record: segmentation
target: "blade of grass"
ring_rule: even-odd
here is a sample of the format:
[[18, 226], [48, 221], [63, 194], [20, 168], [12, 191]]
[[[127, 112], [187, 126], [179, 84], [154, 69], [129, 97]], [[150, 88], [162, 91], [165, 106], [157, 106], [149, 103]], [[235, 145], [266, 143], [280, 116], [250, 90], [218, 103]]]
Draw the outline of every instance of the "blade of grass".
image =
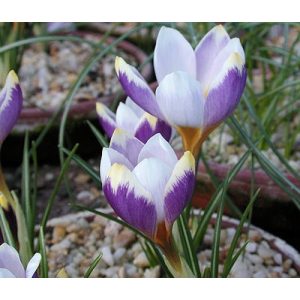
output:
[[222, 225], [222, 220], [224, 209], [225, 198], [226, 188], [228, 185], [228, 177], [226, 177], [223, 190], [222, 191], [219, 207], [218, 213], [217, 214], [217, 218], [214, 232], [212, 248], [211, 263], [211, 277], [213, 278], [217, 278], [218, 276], [219, 262], [219, 252], [220, 240]]
[[239, 171], [247, 159], [251, 152], [250, 148], [244, 155], [243, 155], [239, 161], [229, 172], [227, 176], [228, 178], [225, 182], [221, 184], [218, 188], [210, 202], [206, 208], [198, 227], [197, 227], [193, 240], [194, 240], [194, 244], [195, 250], [201, 244], [211, 217], [221, 199], [222, 193], [223, 193], [223, 189], [226, 189], [225, 183], [228, 185], [233, 179]]
[[231, 116], [229, 119], [229, 125], [236, 131], [247, 146], [252, 149], [258, 161], [262, 167], [266, 172], [274, 181], [277, 184], [289, 195], [297, 207], [300, 209], [300, 189], [296, 186], [289, 180], [268, 160], [260, 151], [255, 145], [252, 140], [236, 119], [235, 117]]
[[232, 265], [232, 261], [234, 250], [235, 250], [245, 222], [246, 221], [248, 216], [251, 211], [255, 201], [256, 200], [260, 190], [258, 189], [254, 194], [246, 208], [240, 221], [233, 238], [229, 249], [227, 255], [226, 259], [224, 263], [224, 267], [222, 275], [222, 277], [227, 277], [230, 271], [233, 264]]
[[[72, 160], [76, 162], [81, 169], [88, 173], [97, 185], [101, 184], [101, 179], [97, 172], [87, 163], [81, 158], [77, 155], [75, 153], [72, 157]], [[64, 148], [63, 147], [63, 151], [69, 156], [71, 152], [71, 151], [67, 150], [69, 149]]]
[[191, 270], [194, 274], [196, 276], [201, 278], [201, 274], [198, 261], [197, 255], [193, 244], [193, 240], [189, 229], [183, 213], [179, 217], [177, 221], [180, 238], [184, 255], [184, 257]]
[[56, 181], [55, 185], [47, 202], [47, 205], [44, 213], [42, 218], [41, 225], [44, 229], [46, 225], [55, 200], [55, 198], [59, 190], [65, 175], [69, 167], [72, 157], [76, 151], [79, 145], [77, 144], [76, 144], [71, 151], [64, 163], [61, 170], [59, 175]]
[[95, 268], [101, 260], [101, 259], [103, 255], [101, 252], [93, 261], [87, 270], [84, 274], [84, 278], [89, 278], [91, 274]]
[[25, 134], [24, 146], [23, 151], [22, 173], [22, 207], [23, 209], [26, 222], [29, 239], [31, 242], [33, 248], [33, 237], [34, 233], [31, 228], [34, 228], [34, 222], [32, 217], [31, 202], [30, 195], [31, 189], [30, 185], [31, 179], [29, 159], [29, 153], [28, 155], [29, 147], [29, 136], [27, 131]]
[[102, 147], [108, 147], [108, 143], [104, 136], [100, 133], [100, 131], [88, 120], [86, 121], [91, 130], [95, 136], [97, 140], [101, 146]]
[[[12, 233], [10, 229], [9, 224], [6, 217], [3, 209], [1, 205], [0, 206], [0, 225], [1, 231], [3, 238], [4, 242], [15, 248], [16, 246], [16, 244]], [[2, 195], [0, 195], [0, 197], [5, 197]]]
[[229, 274], [230, 271], [234, 265], [236, 261], [239, 257], [245, 250], [246, 247], [248, 243], [248, 241], [246, 241], [243, 245], [236, 253], [233, 257], [231, 261], [230, 261], [228, 266], [229, 272], [225, 274], [223, 275], [225, 276], [222, 275], [223, 278], [227, 278]]
[[48, 278], [48, 266], [47, 255], [45, 246], [44, 231], [43, 226], [40, 226], [39, 233], [39, 253], [41, 254], [40, 273], [42, 278]]

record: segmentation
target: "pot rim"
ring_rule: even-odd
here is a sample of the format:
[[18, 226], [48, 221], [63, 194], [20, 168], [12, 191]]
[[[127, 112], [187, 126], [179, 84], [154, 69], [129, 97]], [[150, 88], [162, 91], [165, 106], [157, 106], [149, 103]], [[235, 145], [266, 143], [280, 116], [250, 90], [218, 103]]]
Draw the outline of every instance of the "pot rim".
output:
[[[116, 94], [111, 94], [97, 98], [93, 98], [74, 104], [72, 104], [69, 112], [69, 116], [75, 117], [77, 116], [86, 115], [94, 110], [95, 110], [95, 103], [99, 102], [103, 103], [107, 105], [115, 98]], [[17, 125], [31, 123], [35, 123], [38, 121], [45, 121], [51, 117], [56, 111], [56, 109], [44, 109], [36, 107], [29, 107], [22, 109]], [[116, 47], [134, 56], [139, 65], [145, 62], [148, 56], [144, 51], [130, 42], [123, 39]], [[141, 73], [146, 80], [150, 80], [153, 74], [153, 70], [152, 66], [149, 61], [143, 68]], [[80, 36], [84, 36], [88, 35], [97, 36], [100, 38], [104, 35], [102, 33], [98, 33], [87, 31], [73, 31], [65, 34], [70, 34]], [[107, 37], [106, 42], [109, 44], [113, 43], [117, 38], [109, 36], [111, 37]]]

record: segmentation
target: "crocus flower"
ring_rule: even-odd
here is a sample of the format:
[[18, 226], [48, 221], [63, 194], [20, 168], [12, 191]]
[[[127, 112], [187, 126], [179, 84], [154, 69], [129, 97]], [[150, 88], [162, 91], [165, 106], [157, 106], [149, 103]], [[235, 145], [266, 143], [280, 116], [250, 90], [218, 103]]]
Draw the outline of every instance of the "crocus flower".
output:
[[41, 259], [41, 254], [37, 253], [32, 257], [27, 266], [26, 271], [21, 262], [18, 252], [11, 246], [5, 243], [0, 246], [0, 278], [32, 278], [36, 271], [40, 263]]
[[125, 221], [145, 234], [164, 249], [169, 248], [172, 225], [181, 213], [190, 199], [193, 189], [195, 178], [195, 161], [193, 155], [188, 151], [178, 160], [174, 151], [168, 142], [159, 134], [154, 135], [144, 144], [136, 138], [128, 135], [124, 130], [117, 128], [112, 137], [109, 148], [103, 148], [100, 169], [100, 173], [105, 196], [117, 215]]
[[[23, 100], [22, 93], [19, 83], [18, 78], [14, 71], [10, 71], [8, 75], [4, 86], [0, 93], [0, 149], [3, 142], [12, 129], [16, 122], [20, 114], [22, 108], [22, 104]], [[0, 204], [4, 209], [8, 209], [8, 200], [11, 196], [7, 186], [0, 166]]]
[[176, 128], [183, 139], [185, 149], [193, 152], [196, 157], [201, 145], [208, 135], [225, 119], [232, 113], [239, 101], [245, 86], [246, 79], [245, 54], [238, 38], [231, 39], [223, 27], [219, 24], [206, 34], [194, 50], [181, 33], [174, 29], [162, 27], [157, 38], [154, 54], [154, 66], [157, 79], [159, 84], [155, 95], [139, 72], [133, 67], [129, 65], [121, 58], [117, 57], [115, 65], [117, 74], [120, 82], [127, 95], [141, 107], [153, 115], [167, 122]]
[[5, 85], [0, 93], [0, 148], [1, 145], [16, 123], [20, 114], [22, 108], [22, 104], [23, 100], [22, 93], [19, 83], [18, 78], [14, 71], [10, 71], [6, 79]]
[[168, 141], [170, 140], [172, 130], [170, 126], [163, 121], [153, 116], [145, 111], [137, 105], [128, 97], [127, 98], [125, 104], [121, 102], [119, 105], [115, 114], [108, 108], [103, 104], [97, 101], [96, 108], [97, 112], [100, 123], [106, 134], [111, 138], [114, 131], [117, 127], [124, 129], [144, 143], [148, 141], [148, 139], [157, 133], [161, 133], [164, 138]]

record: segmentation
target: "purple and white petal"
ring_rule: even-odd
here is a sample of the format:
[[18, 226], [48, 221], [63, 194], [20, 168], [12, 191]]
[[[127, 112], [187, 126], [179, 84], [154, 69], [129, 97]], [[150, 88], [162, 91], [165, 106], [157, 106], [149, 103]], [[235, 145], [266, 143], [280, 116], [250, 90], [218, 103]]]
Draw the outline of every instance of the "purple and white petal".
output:
[[139, 119], [131, 108], [125, 104], [121, 102], [122, 103], [119, 103], [116, 113], [116, 120], [117, 126], [127, 131], [132, 134], [134, 134], [134, 130], [136, 126], [139, 121]]
[[195, 160], [190, 151], [186, 151], [179, 161], [177, 163], [167, 184], [165, 189], [164, 198], [164, 203], [165, 219], [167, 224], [171, 225], [179, 216], [182, 212], [185, 207], [190, 200], [193, 192], [195, 181]]
[[172, 132], [172, 128], [166, 123], [164, 121], [160, 120], [153, 116], [148, 113], [144, 113], [143, 117], [140, 120], [135, 129], [135, 137], [137, 138], [144, 143], [145, 143], [153, 136], [158, 133], [159, 133], [168, 141], [170, 140]]
[[24, 278], [25, 276], [25, 271], [20, 259], [19, 255], [15, 248], [12, 247], [5, 243], [3, 243], [0, 247], [0, 268], [9, 270], [15, 277], [20, 278]]
[[105, 181], [111, 167], [114, 163], [125, 165], [129, 170], [133, 170], [134, 167], [124, 155], [111, 148], [102, 148], [102, 153], [100, 165], [100, 174], [102, 185]]
[[126, 157], [131, 163], [134, 167], [137, 163], [139, 154], [144, 145], [144, 144], [132, 135], [120, 128], [117, 128], [114, 132], [110, 142], [110, 148], [111, 148], [117, 151]]
[[165, 76], [171, 73], [178, 71], [182, 71], [188, 73], [191, 77], [196, 78], [196, 58], [193, 49], [189, 43], [180, 32], [172, 28], [162, 27], [159, 32], [156, 42], [154, 53], [154, 67], [157, 80], [161, 82]]
[[157, 216], [156, 209], [150, 193], [146, 191], [136, 178], [124, 165], [114, 164], [111, 168], [103, 188], [104, 193], [109, 203], [116, 213], [120, 217], [129, 224], [140, 230], [152, 238], [156, 232]]
[[41, 255], [40, 253], [36, 253], [31, 259], [28, 264], [26, 270], [26, 278], [32, 278], [34, 274], [38, 268], [41, 260]]
[[247, 78], [246, 70], [243, 58], [237, 53], [233, 53], [228, 59], [224, 65], [221, 71], [216, 78], [212, 85], [210, 89], [205, 103], [204, 116], [205, 116], [204, 125], [205, 128], [209, 128], [215, 126], [219, 123], [227, 118], [233, 111], [239, 102], [243, 92], [246, 82], [246, 76]]
[[105, 132], [110, 139], [112, 135], [117, 126], [115, 119], [116, 117], [114, 113], [108, 108], [103, 104], [99, 102], [97, 102], [96, 105], [96, 109], [98, 117], [99, 122]]
[[160, 109], [168, 123], [174, 126], [193, 127], [201, 127], [203, 122], [204, 102], [204, 96], [199, 82], [184, 72], [175, 72], [166, 76], [159, 85], [156, 91], [157, 102], [158, 102]]
[[120, 57], [116, 57], [115, 63], [115, 67], [118, 78], [124, 90], [129, 97], [137, 104], [146, 111], [155, 116], [160, 118], [162, 117], [153, 92], [147, 83], [139, 72], [133, 67], [128, 64]]
[[148, 141], [144, 146], [139, 155], [138, 160], [139, 163], [145, 159], [150, 158], [156, 158], [160, 160], [165, 163], [173, 169], [175, 165], [177, 162], [177, 157], [173, 149], [169, 143], [163, 138], [161, 134], [156, 134], [148, 140]]
[[2, 90], [0, 94], [0, 145], [10, 132], [16, 123], [18, 119], [22, 109], [23, 98], [21, 89], [19, 83], [18, 78], [14, 71], [10, 71], [6, 79], [5, 85]]
[[129, 97], [127, 97], [125, 103], [133, 112], [134, 110], [135, 115], [139, 118], [142, 117], [145, 112], [145, 110], [144, 110], [139, 106]]
[[170, 177], [172, 172], [172, 168], [168, 165], [162, 161], [156, 158], [148, 158], [140, 162], [134, 169], [132, 173], [136, 176], [137, 179], [140, 183], [147, 191], [151, 193], [153, 201], [155, 205], [157, 213], [157, 221], [158, 223], [164, 220], [164, 203], [163, 199], [165, 187]]
[[242, 60], [242, 64], [245, 64], [245, 54], [239, 39], [238, 38], [234, 38], [229, 41], [226, 45], [218, 54], [210, 67], [209, 73], [208, 71], [207, 73], [204, 82], [201, 82], [204, 91], [208, 90], [210, 86], [218, 76], [218, 75], [222, 70], [224, 65], [229, 58], [233, 53], [238, 53], [240, 56]]
[[212, 66], [215, 59], [219, 53], [227, 44], [230, 40], [230, 38], [226, 31], [222, 25], [218, 25], [209, 31], [202, 39], [197, 46], [195, 50], [197, 70], [197, 79], [206, 86], [207, 74], [209, 74]]

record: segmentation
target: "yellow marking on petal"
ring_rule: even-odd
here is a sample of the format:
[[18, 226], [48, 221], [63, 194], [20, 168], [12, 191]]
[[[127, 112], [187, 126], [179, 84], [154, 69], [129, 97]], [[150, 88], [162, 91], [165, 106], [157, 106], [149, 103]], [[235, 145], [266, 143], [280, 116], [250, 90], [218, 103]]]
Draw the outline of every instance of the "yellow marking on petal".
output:
[[18, 84], [19, 82], [18, 76], [17, 75], [14, 70], [12, 70], [8, 73], [7, 77], [7, 81], [8, 79], [10, 83], [12, 85]]
[[117, 74], [119, 74], [120, 69], [120, 65], [121, 61], [122, 58], [121, 58], [117, 56], [115, 59], [115, 69]]
[[221, 71], [218, 75], [216, 79], [209, 84], [204, 90], [204, 95], [206, 99], [211, 90], [217, 87], [221, 84], [228, 73], [228, 72], [236, 67], [241, 74], [245, 63], [244, 59], [241, 56], [238, 52], [235, 52], [231, 54], [230, 55], [225, 62], [220, 71]]
[[144, 116], [147, 120], [150, 125], [150, 127], [154, 130], [156, 126], [157, 122], [158, 119], [152, 115], [146, 112], [144, 115]]
[[113, 191], [116, 192], [118, 188], [119, 187], [123, 185], [128, 187], [128, 191], [133, 189], [136, 196], [140, 196], [150, 203], [153, 203], [152, 197], [150, 193], [145, 189], [144, 188], [128, 168], [124, 165], [118, 163], [114, 163], [110, 169], [108, 173], [107, 179], [109, 179]]
[[126, 182], [126, 180], [124, 180], [124, 173], [126, 173], [126, 171], [129, 171], [124, 165], [116, 163], [114, 163], [110, 169], [108, 174], [107, 178], [110, 178], [110, 182], [113, 190], [116, 190], [118, 187], [122, 182]]
[[226, 63], [229, 67], [232, 66], [230, 69], [232, 69], [232, 67], [237, 67], [240, 72], [242, 72], [243, 67], [244, 63], [244, 61], [240, 54], [236, 52], [235, 52], [231, 54], [227, 60]]
[[3, 209], [8, 210], [9, 207], [8, 202], [6, 198], [3, 194], [3, 193], [0, 192], [0, 205]]
[[103, 104], [99, 102], [97, 102], [96, 105], [96, 110], [99, 115], [102, 115], [106, 113], [106, 106]]
[[176, 164], [174, 168], [170, 178], [165, 188], [165, 194], [168, 194], [173, 188], [184, 174], [186, 173], [184, 172], [190, 171], [194, 173], [195, 175], [195, 159], [193, 155], [190, 151], [186, 151]]

